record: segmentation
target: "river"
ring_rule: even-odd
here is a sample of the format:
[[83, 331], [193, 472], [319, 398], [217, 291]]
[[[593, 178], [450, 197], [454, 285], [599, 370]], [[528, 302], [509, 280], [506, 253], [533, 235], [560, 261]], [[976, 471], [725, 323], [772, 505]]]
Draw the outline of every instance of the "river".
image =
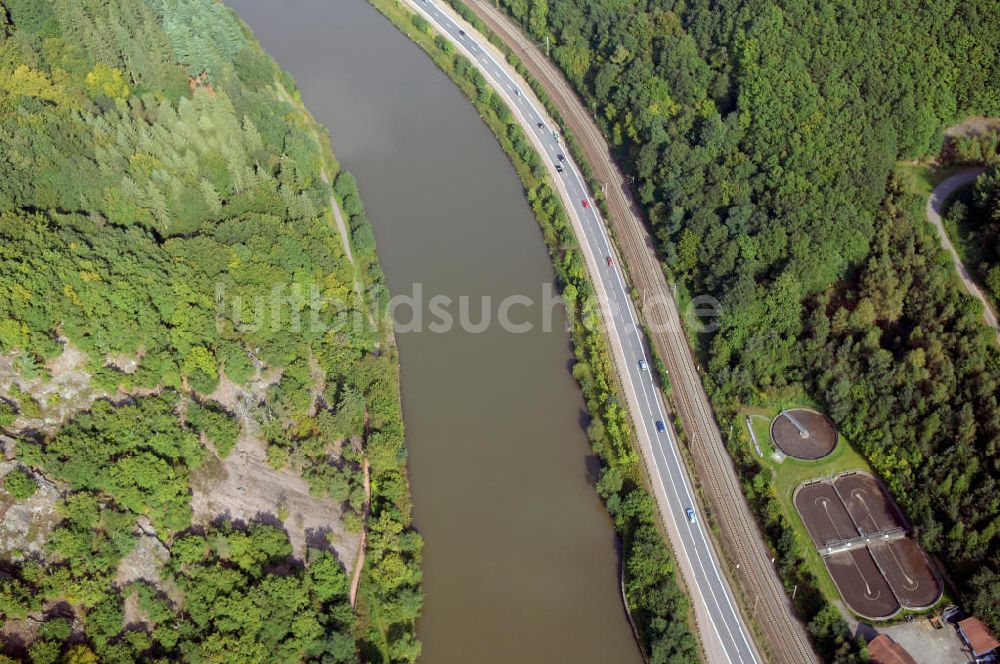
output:
[[[416, 525], [425, 538], [424, 565], [426, 604], [417, 629], [424, 646], [422, 661], [433, 664], [560, 662], [641, 663], [620, 599], [617, 552], [611, 523], [593, 489], [594, 463], [583, 429], [586, 420], [582, 399], [568, 369], [572, 358], [562, 310], [556, 308], [551, 332], [542, 331], [543, 306], [510, 308], [512, 322], [535, 324], [531, 333], [505, 332], [495, 321], [504, 297], [521, 294], [538, 301], [554, 274], [539, 231], [513, 169], [473, 107], [423, 53], [363, 0], [226, 0], [253, 29], [260, 42], [297, 81], [308, 109], [329, 129], [337, 158], [356, 175], [374, 229], [381, 261], [393, 294], [412, 294], [419, 284], [425, 301], [435, 294], [451, 296], [457, 321], [460, 296], [470, 296], [469, 321], [480, 322], [483, 295], [492, 298], [492, 322], [483, 333], [456, 326], [450, 332], [433, 332], [425, 309], [422, 331], [397, 333], [402, 366], [402, 393]], [[397, 309], [397, 320], [412, 322], [408, 307]]]

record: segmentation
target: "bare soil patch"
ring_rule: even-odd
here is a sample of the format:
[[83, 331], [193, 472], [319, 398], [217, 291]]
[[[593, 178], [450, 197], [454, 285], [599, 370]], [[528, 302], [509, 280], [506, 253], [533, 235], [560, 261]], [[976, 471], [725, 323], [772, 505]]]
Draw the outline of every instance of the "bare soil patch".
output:
[[295, 555], [302, 559], [309, 547], [326, 549], [334, 552], [347, 570], [356, 558], [362, 534], [347, 532], [342, 525], [343, 509], [330, 498], [319, 498], [310, 494], [308, 483], [290, 468], [276, 470], [267, 463], [265, 441], [244, 431], [231, 453], [224, 459], [213, 458], [191, 475], [192, 505], [195, 523], [207, 524], [222, 518], [244, 523], [260, 521], [282, 526], [288, 533]]
[[137, 542], [130, 552], [120, 561], [117, 569], [115, 583], [120, 587], [124, 586], [135, 581], [142, 580], [159, 587], [161, 583], [161, 570], [168, 561], [170, 556], [169, 552], [163, 543], [153, 534], [140, 528], [137, 533]]
[[[260, 435], [260, 420], [267, 415], [260, 407], [268, 388], [280, 380], [281, 371], [258, 366], [258, 375], [245, 386], [238, 385], [222, 373], [217, 389], [207, 397], [235, 414], [241, 425], [242, 432], [234, 449], [223, 459], [213, 456], [191, 476], [192, 506], [196, 523], [206, 524], [222, 518], [245, 523], [260, 521], [282, 526], [288, 534], [296, 557], [304, 559], [307, 548], [319, 548], [333, 551], [349, 572], [361, 545], [362, 534], [348, 532], [342, 525], [343, 509], [330, 498], [319, 498], [310, 494], [308, 483], [291, 468], [276, 470], [266, 461], [267, 444]], [[324, 379], [320, 371], [317, 380]]]
[[973, 116], [960, 123], [946, 129], [944, 133], [947, 138], [978, 136], [993, 133], [1000, 133], [1000, 118], [995, 117], [977, 116]]
[[117, 403], [128, 398], [155, 394], [159, 390], [147, 389], [120, 390], [113, 392], [97, 389], [92, 385], [91, 375], [87, 370], [89, 360], [85, 353], [63, 337], [63, 352], [49, 363], [33, 377], [27, 377], [16, 368], [14, 355], [0, 356], [0, 393], [9, 395], [15, 385], [25, 394], [30, 396], [38, 406], [38, 416], [29, 418], [20, 413], [11, 429], [18, 431], [32, 430], [50, 433], [56, 430], [79, 413], [90, 409], [94, 402], [100, 399], [109, 399]]
[[[39, 486], [34, 495], [21, 502], [16, 502], [4, 492], [0, 491], [0, 558], [11, 560], [21, 560], [28, 556], [41, 557], [44, 552], [44, 545], [50, 533], [60, 520], [56, 507], [60, 494], [56, 486], [39, 475], [32, 473]], [[15, 468], [23, 465], [15, 461], [0, 462], [0, 479]]]

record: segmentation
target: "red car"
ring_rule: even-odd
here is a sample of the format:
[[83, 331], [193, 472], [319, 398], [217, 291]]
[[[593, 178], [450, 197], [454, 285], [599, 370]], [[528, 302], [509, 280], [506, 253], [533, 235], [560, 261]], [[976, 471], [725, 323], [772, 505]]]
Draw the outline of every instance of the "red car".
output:
[[584, 208], [588, 208], [590, 207], [589, 200], [585, 198], [585, 199], [582, 200], [582, 204]]
[[613, 260], [611, 256], [607, 256], [606, 261], [607, 259], [607, 264], [608, 266], [612, 266], [613, 264]]

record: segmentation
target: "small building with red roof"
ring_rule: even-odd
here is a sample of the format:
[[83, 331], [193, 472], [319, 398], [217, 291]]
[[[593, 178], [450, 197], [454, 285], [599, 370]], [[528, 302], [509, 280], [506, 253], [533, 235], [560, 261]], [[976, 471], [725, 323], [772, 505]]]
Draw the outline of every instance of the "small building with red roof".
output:
[[969, 647], [974, 657], [978, 659], [994, 653], [1000, 647], [1000, 643], [981, 620], [975, 617], [970, 617], [958, 622], [958, 630], [963, 639]]
[[885, 634], [880, 634], [868, 643], [868, 651], [872, 664], [917, 664], [916, 660], [901, 646]]

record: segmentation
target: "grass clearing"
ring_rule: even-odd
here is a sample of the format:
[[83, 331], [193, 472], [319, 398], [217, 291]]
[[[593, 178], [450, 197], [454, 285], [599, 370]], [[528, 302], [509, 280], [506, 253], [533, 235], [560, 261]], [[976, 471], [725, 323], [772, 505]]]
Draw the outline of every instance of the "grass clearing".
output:
[[965, 166], [940, 166], [918, 162], [901, 162], [896, 165], [894, 173], [903, 185], [906, 191], [924, 197], [929, 197], [935, 187], [948, 177], [966, 168]]

